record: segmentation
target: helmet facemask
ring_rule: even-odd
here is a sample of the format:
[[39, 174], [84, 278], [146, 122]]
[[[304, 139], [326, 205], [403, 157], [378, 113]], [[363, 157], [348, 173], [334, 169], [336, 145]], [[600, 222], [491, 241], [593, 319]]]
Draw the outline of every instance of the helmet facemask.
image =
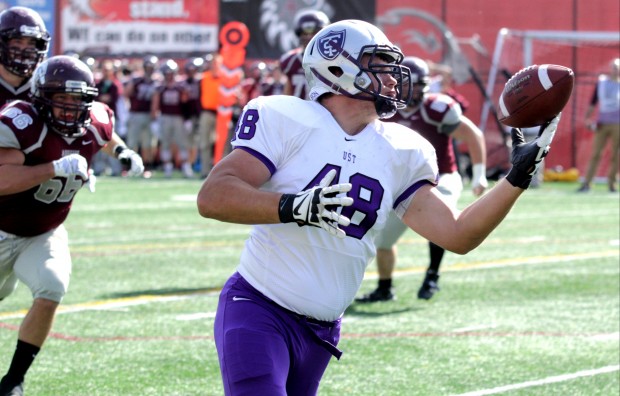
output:
[[11, 46], [9, 42], [13, 39], [33, 36], [23, 35], [18, 32], [10, 33], [4, 33], [0, 40], [0, 61], [6, 70], [18, 76], [26, 78], [31, 77], [37, 66], [45, 59], [48, 47], [49, 39], [49, 34], [39, 35], [44, 37], [34, 37], [36, 43], [34, 48], [30, 47], [22, 49], [16, 46]]
[[[380, 119], [386, 119], [392, 117], [398, 109], [405, 108], [411, 99], [412, 91], [409, 84], [411, 78], [409, 69], [398, 64], [403, 60], [403, 54], [391, 47], [375, 45], [362, 47], [357, 63], [359, 66], [360, 71], [354, 80], [354, 87], [363, 93], [371, 96], [357, 95], [354, 97], [364, 100], [369, 100], [374, 101], [376, 110]], [[397, 94], [394, 96], [382, 94], [383, 86], [382, 80], [388, 75], [396, 80], [395, 90]], [[367, 66], [363, 66], [362, 58], [365, 54], [370, 56]], [[369, 79], [370, 75], [375, 82], [375, 86]]]
[[[49, 91], [44, 93], [41, 98], [36, 98], [36, 103], [41, 110], [41, 114], [53, 131], [67, 137], [72, 138], [79, 137], [85, 134], [87, 127], [91, 124], [90, 112], [94, 98], [97, 94], [80, 94], [80, 101], [76, 103], [67, 103], [59, 101], [55, 101], [53, 97], [57, 92]], [[54, 109], [59, 109], [60, 113], [57, 118]], [[89, 88], [92, 90], [97, 91], [93, 88]]]

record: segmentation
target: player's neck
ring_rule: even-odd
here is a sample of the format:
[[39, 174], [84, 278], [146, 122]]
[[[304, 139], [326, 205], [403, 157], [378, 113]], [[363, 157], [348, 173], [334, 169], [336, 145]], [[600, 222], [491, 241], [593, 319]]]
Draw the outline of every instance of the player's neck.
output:
[[345, 97], [341, 95], [334, 95], [320, 102], [332, 115], [344, 132], [350, 135], [355, 135], [359, 133], [370, 123], [375, 121], [378, 117], [372, 101], [367, 101]]

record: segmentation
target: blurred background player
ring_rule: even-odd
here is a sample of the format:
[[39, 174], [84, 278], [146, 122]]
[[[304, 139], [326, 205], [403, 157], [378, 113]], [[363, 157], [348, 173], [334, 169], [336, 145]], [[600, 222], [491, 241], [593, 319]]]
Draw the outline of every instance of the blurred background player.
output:
[[[592, 149], [592, 153], [584, 180], [578, 192], [588, 192], [590, 188], [604, 151], [609, 142], [611, 153], [607, 181], [609, 192], [616, 192], [617, 175], [619, 162], [620, 140], [620, 58], [616, 58], [610, 62], [610, 74], [602, 74], [599, 78], [593, 94], [591, 102], [585, 114], [585, 121], [587, 128], [595, 133]], [[595, 122], [592, 117], [594, 110], [598, 105], [598, 116]]]
[[331, 22], [326, 14], [321, 11], [315, 10], [306, 10], [298, 13], [295, 18], [294, 25], [295, 33], [299, 39], [299, 46], [283, 54], [280, 59], [280, 68], [287, 78], [287, 82], [284, 91], [284, 95], [292, 95], [303, 99], [307, 99], [308, 90], [308, 86], [302, 65], [303, 54], [306, 46], [318, 31]]
[[177, 80], [178, 64], [170, 58], [161, 65], [160, 70], [163, 76], [163, 81], [154, 94], [151, 109], [152, 118], [159, 120], [160, 140], [160, 158], [163, 164], [165, 177], [171, 177], [174, 171], [176, 159], [181, 165], [183, 176], [190, 179], [194, 174], [189, 160], [189, 137], [183, 123], [183, 108], [189, 97], [184, 83]]
[[240, 84], [240, 105], [243, 107], [251, 100], [259, 96], [263, 95], [267, 86], [266, 79], [268, 70], [267, 69], [267, 63], [260, 61], [250, 63], [245, 77]]
[[50, 36], [40, 15], [33, 10], [25, 7], [10, 7], [0, 13], [0, 107], [13, 99], [30, 100], [31, 77], [35, 69], [46, 56], [50, 40]]
[[[425, 61], [415, 57], [405, 57], [402, 64], [410, 68], [413, 93], [408, 107], [398, 111], [390, 121], [395, 121], [416, 131], [429, 141], [435, 149], [439, 168], [439, 178], [437, 188], [449, 203], [455, 208], [463, 188], [462, 180], [457, 167], [453, 139], [459, 139], [467, 144], [473, 165], [472, 190], [476, 196], [481, 195], [488, 185], [485, 174], [486, 148], [483, 134], [472, 121], [463, 115], [459, 104], [450, 96], [439, 93], [429, 93], [429, 70]], [[375, 240], [377, 248], [376, 258], [379, 276], [378, 287], [372, 292], [355, 300], [362, 303], [391, 300], [395, 298], [392, 287], [392, 274], [396, 264], [397, 250], [396, 243], [408, 228], [392, 212], [384, 228]], [[439, 268], [445, 252], [443, 248], [429, 241], [430, 262], [417, 298], [429, 300], [438, 289]]]
[[101, 150], [120, 159], [130, 165], [130, 174], [139, 175], [143, 170], [141, 156], [126, 148], [121, 138], [114, 132], [113, 115], [108, 106], [95, 100], [97, 93], [92, 73], [86, 65], [75, 57], [61, 55], [48, 59], [35, 71], [32, 89], [32, 104], [26, 101], [15, 101], [3, 107], [0, 116], [0, 301], [14, 292], [19, 280], [30, 288], [34, 300], [19, 329], [17, 345], [8, 371], [0, 381], [0, 395], [22, 395], [24, 377], [51, 330], [56, 311], [68, 288], [72, 266], [67, 232], [63, 224], [69, 213], [74, 196], [88, 179], [88, 167], [95, 154]]
[[190, 164], [194, 164], [198, 156], [199, 134], [199, 119], [201, 111], [200, 91], [201, 75], [204, 65], [204, 58], [200, 57], [194, 57], [187, 60], [184, 66], [184, 71], [185, 75], [183, 80], [187, 94], [187, 100], [183, 107], [184, 126], [188, 134], [189, 146], [189, 160]]
[[216, 125], [217, 115], [220, 97], [220, 65], [221, 59], [218, 55], [209, 54], [205, 56], [205, 62], [204, 71], [200, 83], [200, 95], [201, 113], [199, 119], [199, 141], [198, 148], [200, 160], [200, 177], [203, 179], [207, 177], [213, 165], [213, 146], [216, 136]]
[[284, 94], [285, 87], [288, 80], [284, 75], [278, 64], [271, 64], [266, 66], [268, 72], [264, 81], [263, 95], [267, 96], [272, 95], [279, 95]]
[[152, 99], [157, 87], [160, 82], [155, 74], [159, 59], [153, 55], [148, 55], [142, 61], [142, 70], [140, 74], [130, 79], [126, 86], [124, 93], [129, 102], [129, 112], [127, 126], [127, 144], [131, 149], [140, 153], [144, 161], [146, 169], [144, 176], [149, 178], [156, 161], [158, 138], [154, 130], [151, 115], [151, 109]]
[[[96, 82], [96, 86], [98, 93], [96, 100], [105, 104], [112, 110], [114, 115], [115, 131], [122, 137], [126, 136], [126, 122], [127, 110], [123, 95], [123, 86], [118, 75], [121, 62], [119, 60], [105, 59], [100, 65], [101, 78]], [[98, 152], [93, 159], [93, 171], [96, 176], [107, 174], [114, 176], [120, 176], [122, 173], [122, 164], [115, 158], [107, 155], [103, 152]]]

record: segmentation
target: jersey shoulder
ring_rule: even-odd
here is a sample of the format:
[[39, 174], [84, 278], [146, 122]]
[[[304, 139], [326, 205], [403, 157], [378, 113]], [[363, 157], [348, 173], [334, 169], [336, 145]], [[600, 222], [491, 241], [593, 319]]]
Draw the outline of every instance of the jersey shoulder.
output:
[[262, 114], [268, 115], [270, 119], [276, 118], [283, 122], [310, 127], [316, 126], [325, 122], [325, 116], [330, 113], [321, 105], [316, 102], [306, 100], [290, 95], [272, 95], [268, 96], [261, 96], [253, 100], [255, 106], [259, 111], [259, 115]]
[[408, 127], [397, 122], [378, 121], [379, 125], [377, 128], [378, 133], [396, 150], [420, 150], [424, 151], [429, 149], [433, 150], [432, 145], [416, 131]]
[[300, 63], [302, 56], [302, 51], [301, 47], [292, 49], [286, 52], [280, 57], [279, 61], [281, 70], [285, 72], [291, 68], [295, 63]]
[[245, 126], [257, 123], [263, 134], [268, 135], [273, 139], [285, 141], [308, 134], [317, 129], [324, 127], [330, 115], [320, 104], [288, 95], [273, 95], [269, 96], [260, 96], [250, 101], [247, 105], [239, 121], [240, 125]]
[[112, 109], [106, 104], [101, 102], [95, 101], [92, 107], [90, 112], [91, 124], [91, 128], [95, 128], [99, 134], [104, 140], [109, 141], [112, 137], [114, 129], [114, 113]]
[[438, 130], [444, 130], [448, 129], [453, 130], [460, 123], [460, 119], [462, 115], [462, 111], [460, 106], [456, 100], [447, 95], [439, 93], [426, 94], [421, 107], [421, 114], [427, 122], [438, 126]]
[[10, 137], [5, 135], [12, 135], [19, 143], [20, 147], [28, 147], [35, 143], [39, 140], [43, 126], [43, 124], [35, 108], [30, 102], [19, 100], [15, 100], [5, 105], [0, 111], [0, 123], [2, 127], [0, 130], [0, 134], [4, 135], [1, 139], [4, 143]]

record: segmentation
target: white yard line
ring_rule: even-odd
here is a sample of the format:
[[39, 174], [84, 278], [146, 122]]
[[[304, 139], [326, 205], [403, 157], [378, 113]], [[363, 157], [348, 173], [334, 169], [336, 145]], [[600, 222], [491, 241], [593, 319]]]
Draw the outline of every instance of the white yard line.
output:
[[[57, 314], [63, 314], [77, 312], [100, 310], [109, 310], [138, 305], [156, 302], [162, 302], [193, 298], [197, 296], [214, 295], [218, 294], [220, 290], [211, 290], [203, 292], [187, 294], [165, 295], [166, 296], [154, 295], [145, 295], [116, 299], [94, 301], [80, 304], [70, 305], [61, 305], [58, 310]], [[455, 264], [448, 267], [443, 271], [461, 271], [504, 267], [545, 263], [564, 262], [614, 256], [618, 254], [617, 250], [600, 252], [579, 254], [519, 258], [499, 261]], [[23, 318], [27, 311], [21, 309], [20, 311], [0, 313], [0, 320], [19, 318]], [[401, 270], [396, 270], [394, 276], [402, 276], [413, 273], [419, 273], [423, 271], [422, 267], [417, 269]], [[365, 279], [372, 279], [377, 277], [376, 273], [366, 275]]]
[[530, 381], [508, 385], [489, 389], [474, 391], [457, 395], [454, 396], [478, 396], [493, 395], [514, 390], [555, 383], [569, 381], [578, 378], [587, 377], [619, 371], [620, 365], [614, 365], [595, 369], [585, 370], [574, 373], [548, 377], [543, 379]]
[[[204, 292], [187, 294], [167, 295], [163, 296], [153, 295], [145, 295], [118, 299], [95, 301], [81, 304], [69, 305], [61, 305], [58, 309], [57, 314], [63, 314], [88, 311], [107, 310], [117, 310], [120, 308], [141, 305], [148, 303], [174, 301], [188, 299], [203, 296], [214, 296], [218, 294], [219, 290]], [[28, 310], [20, 310], [22, 311], [0, 313], [0, 320], [23, 318]]]
[[[529, 257], [524, 257], [511, 259], [497, 260], [490, 262], [457, 263], [450, 265], [446, 265], [442, 271], [445, 272], [475, 270], [494, 268], [501, 268], [513, 266], [539, 264], [559, 262], [565, 262], [596, 259], [597, 258], [614, 257], [618, 256], [618, 250], [609, 250], [609, 251], [560, 255]], [[417, 267], [403, 270], [396, 269], [394, 272], [394, 277], [405, 276], [414, 273], [420, 273], [426, 270], [426, 267]], [[379, 275], [375, 272], [368, 272], [365, 276], [364, 280], [372, 279], [376, 279]]]

